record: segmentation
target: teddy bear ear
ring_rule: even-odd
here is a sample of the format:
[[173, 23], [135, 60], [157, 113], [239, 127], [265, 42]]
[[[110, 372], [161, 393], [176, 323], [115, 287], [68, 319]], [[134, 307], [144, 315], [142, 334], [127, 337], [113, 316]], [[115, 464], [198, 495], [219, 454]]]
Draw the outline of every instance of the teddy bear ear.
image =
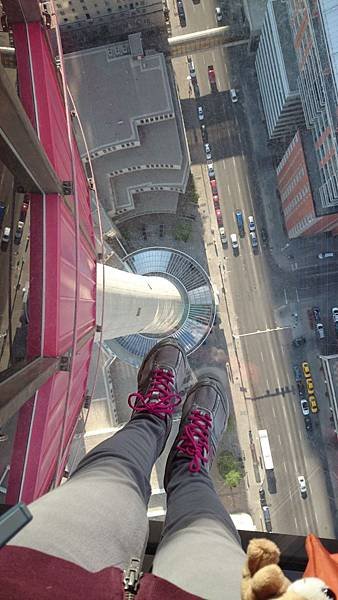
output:
[[322, 591], [328, 599], [332, 600], [336, 600], [336, 594], [329, 588], [323, 588]]

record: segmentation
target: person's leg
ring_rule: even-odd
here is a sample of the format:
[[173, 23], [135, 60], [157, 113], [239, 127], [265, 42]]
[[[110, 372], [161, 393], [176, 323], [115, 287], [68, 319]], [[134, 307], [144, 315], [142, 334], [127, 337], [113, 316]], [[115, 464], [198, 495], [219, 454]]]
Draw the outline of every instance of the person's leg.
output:
[[108, 566], [117, 566], [123, 569], [127, 567], [132, 556], [142, 558], [148, 530], [146, 508], [151, 491], [149, 480], [152, 466], [163, 449], [171, 427], [172, 415], [180, 399], [178, 393], [182, 386], [186, 371], [186, 359], [180, 347], [170, 339], [155, 346], [143, 363], [138, 376], [138, 391], [129, 398], [134, 410], [130, 421], [123, 429], [93, 449], [80, 463], [68, 482], [32, 503], [29, 507], [34, 519], [10, 541], [10, 545], [28, 547], [75, 563], [93, 572], [100, 570]]
[[209, 474], [209, 470], [219, 441], [226, 426], [228, 415], [228, 404], [225, 394], [217, 381], [208, 378], [201, 381], [189, 393], [184, 407], [180, 430], [168, 458], [165, 482], [168, 497], [167, 502], [167, 514], [161, 542], [154, 559], [153, 573], [171, 582], [189, 592], [210, 600], [222, 598], [236, 599], [240, 597], [241, 572], [245, 561], [245, 555], [241, 547], [238, 534], [229, 515], [218, 498]]

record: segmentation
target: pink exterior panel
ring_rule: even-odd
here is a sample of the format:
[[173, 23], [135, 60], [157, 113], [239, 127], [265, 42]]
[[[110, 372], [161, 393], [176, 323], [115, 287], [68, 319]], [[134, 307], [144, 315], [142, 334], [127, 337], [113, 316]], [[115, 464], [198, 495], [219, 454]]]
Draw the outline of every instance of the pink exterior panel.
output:
[[[78, 342], [87, 333], [94, 334], [96, 321], [95, 291], [96, 287], [96, 259], [89, 193], [86, 176], [75, 144], [74, 160], [80, 231], [80, 238], [78, 248], [78, 271], [76, 263], [76, 231], [74, 217], [75, 206], [73, 196], [62, 197], [57, 194], [33, 197], [31, 203], [31, 228], [30, 319], [28, 337], [28, 356], [59, 356], [72, 353], [77, 273], [79, 278], [78, 325], [76, 335]], [[92, 349], [93, 337], [89, 337], [85, 343], [78, 345], [74, 360], [72, 373], [60, 372], [54, 375], [20, 411], [11, 467], [7, 501], [14, 502], [20, 499], [29, 502], [46, 492], [53, 481], [60, 451], [60, 444], [63, 430], [62, 467], [67, 459], [67, 454], [86, 392], [88, 372]], [[71, 149], [68, 142], [66, 116], [59, 73], [56, 68], [47, 37], [41, 23], [33, 23], [13, 25], [21, 100], [55, 171], [61, 180], [71, 181], [73, 177]], [[67, 396], [68, 382], [71, 381], [70, 392]]]

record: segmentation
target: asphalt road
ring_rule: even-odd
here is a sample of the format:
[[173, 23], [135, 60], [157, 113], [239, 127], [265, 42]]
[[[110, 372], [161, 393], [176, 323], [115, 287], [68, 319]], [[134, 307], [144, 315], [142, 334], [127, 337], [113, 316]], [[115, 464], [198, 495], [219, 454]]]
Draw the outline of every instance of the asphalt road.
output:
[[[300, 295], [310, 286], [323, 284], [328, 282], [327, 272], [315, 266], [315, 257], [305, 258], [301, 266], [301, 278], [298, 272], [282, 273], [272, 261], [269, 253], [260, 242], [259, 252], [255, 255], [251, 249], [247, 224], [248, 215], [254, 215], [259, 230], [259, 213], [256, 219], [256, 185], [252, 155], [237, 63], [244, 54], [239, 48], [224, 49], [220, 47], [208, 52], [193, 54], [200, 95], [197, 103], [203, 106], [214, 162], [223, 218], [228, 240], [231, 233], [238, 233], [234, 213], [237, 208], [243, 211], [247, 235], [240, 239], [240, 254], [235, 258], [230, 247], [224, 251], [224, 262], [232, 301], [236, 312], [232, 326], [237, 344], [241, 344], [249, 386], [245, 393], [249, 401], [255, 402], [258, 428], [268, 429], [275, 470], [278, 494], [267, 495], [270, 506], [274, 531], [303, 534], [311, 531], [325, 537], [334, 537], [334, 529], [319, 448], [320, 444], [316, 416], [312, 416], [314, 431], [309, 435], [305, 430], [291, 365], [303, 357], [292, 348], [293, 327], [289, 322], [283, 329], [276, 319], [276, 308], [284, 303], [285, 293], [291, 296]], [[185, 0], [187, 25], [185, 29], [173, 28], [173, 34], [200, 30], [215, 26], [214, 11], [215, 2], [193, 4], [192, 0]], [[193, 97], [187, 102], [182, 103], [191, 155], [193, 163], [205, 162], [194, 101]], [[206, 67], [212, 64], [216, 70], [217, 92], [211, 93]], [[300, 497], [297, 475], [305, 475], [309, 492], [306, 500]], [[240, 99], [237, 104], [232, 104], [229, 90], [235, 86]], [[331, 284], [338, 279], [337, 263], [328, 267], [332, 273]], [[211, 194], [208, 200], [212, 208]], [[257, 440], [256, 449], [260, 452]]]

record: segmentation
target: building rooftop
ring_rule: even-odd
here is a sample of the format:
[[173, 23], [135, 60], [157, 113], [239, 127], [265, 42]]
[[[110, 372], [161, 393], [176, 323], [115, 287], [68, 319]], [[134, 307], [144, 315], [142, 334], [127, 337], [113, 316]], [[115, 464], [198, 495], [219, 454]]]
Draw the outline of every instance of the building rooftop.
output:
[[316, 216], [319, 217], [326, 215], [334, 214], [338, 211], [336, 206], [327, 207], [329, 206], [323, 206], [319, 192], [319, 189], [321, 185], [321, 181], [317, 157], [315, 153], [314, 144], [312, 133], [306, 130], [300, 130], [301, 137], [304, 153], [311, 189], [314, 207]]
[[138, 134], [136, 121], [150, 117], [159, 118], [172, 116], [174, 111], [164, 56], [159, 53], [145, 56], [141, 59], [134, 59], [130, 55], [116, 57], [112, 52], [112, 46], [105, 46], [65, 55], [65, 62], [69, 84], [84, 125], [88, 145], [91, 152], [123, 142], [128, 142], [138, 140]]

